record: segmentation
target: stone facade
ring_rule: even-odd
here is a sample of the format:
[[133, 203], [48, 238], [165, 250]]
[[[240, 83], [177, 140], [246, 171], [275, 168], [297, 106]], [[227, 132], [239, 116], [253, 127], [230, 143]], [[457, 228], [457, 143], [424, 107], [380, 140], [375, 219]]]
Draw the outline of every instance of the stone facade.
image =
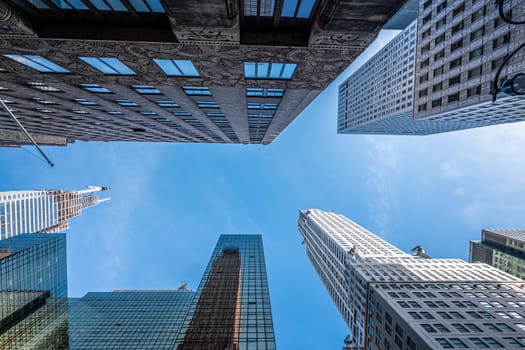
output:
[[[0, 97], [7, 101], [30, 133], [64, 137], [70, 140], [96, 141], [155, 141], [174, 142], [269, 143], [340, 73], [369, 45], [381, 27], [402, 5], [403, 1], [383, 1], [366, 4], [356, 1], [320, 0], [314, 3], [308, 17], [292, 17], [281, 16], [282, 1], [276, 1], [272, 16], [252, 16], [245, 7], [249, 1], [229, 2], [208, 0], [205, 4], [195, 1], [162, 1], [162, 11], [136, 12], [129, 1], [120, 0], [126, 11], [102, 11], [88, 0], [83, 0], [87, 10], [57, 8], [51, 1], [44, 1], [46, 8], [38, 8], [25, 1], [1, 2], [0, 7]], [[250, 79], [245, 76], [244, 62], [291, 63], [297, 66], [290, 79]], [[117, 58], [135, 73], [130, 75], [104, 74], [82, 61], [78, 57]], [[41, 73], [4, 55], [38, 55], [66, 69], [66, 73]], [[153, 59], [167, 59], [191, 61], [199, 76], [167, 76]], [[283, 89], [282, 96], [254, 96], [247, 93], [247, 88]], [[209, 95], [190, 96], [184, 91], [185, 86], [208, 87]], [[17, 130], [14, 121], [0, 114], [0, 129]], [[84, 89], [82, 84], [96, 84], [110, 92], [96, 93]], [[135, 85], [154, 87], [155, 94], [142, 94], [133, 89]], [[217, 102], [215, 107], [199, 107], [198, 102]], [[129, 100], [138, 106], [118, 104], [117, 100]], [[161, 107], [160, 101], [170, 101], [174, 107]]]

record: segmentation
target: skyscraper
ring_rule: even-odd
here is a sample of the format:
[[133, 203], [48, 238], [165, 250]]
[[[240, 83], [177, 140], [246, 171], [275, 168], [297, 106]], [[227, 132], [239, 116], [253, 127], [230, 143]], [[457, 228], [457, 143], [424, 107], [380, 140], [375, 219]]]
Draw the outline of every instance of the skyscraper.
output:
[[224, 349], [241, 350], [275, 350], [275, 342], [262, 240], [261, 235], [221, 235], [204, 274], [181, 331], [178, 343], [177, 350], [220, 350]]
[[407, 254], [341, 215], [314, 209], [300, 211], [299, 228], [306, 244], [308, 256], [352, 333], [356, 346], [365, 349], [409, 349], [413, 350], [451, 348], [479, 348], [524, 346], [525, 314], [522, 310], [525, 305], [525, 281], [519, 279], [485, 264], [470, 264], [458, 259], [430, 259], [421, 247], [417, 247], [417, 256]]
[[55, 234], [23, 234], [0, 241], [0, 291], [26, 291], [30, 292], [37, 291], [44, 291], [48, 292], [51, 298], [67, 298], [67, 284], [66, 239], [65, 234], [61, 233]]
[[480, 262], [488, 264], [524, 280], [525, 278], [525, 230], [512, 230], [490, 229], [484, 229], [482, 232], [481, 241], [470, 241], [469, 262]]
[[100, 200], [94, 193], [108, 189], [106, 187], [90, 186], [87, 189], [78, 191], [48, 190], [15, 191], [5, 192], [0, 192], [0, 241], [24, 233], [48, 233], [59, 232], [69, 227], [69, 219], [81, 214], [82, 210], [98, 204], [106, 199]]
[[[523, 35], [521, 27], [504, 23], [498, 14], [496, 6], [490, 1], [421, 1], [418, 6], [423, 14], [349, 77], [339, 88], [338, 133], [364, 134], [424, 135], [525, 120], [525, 98], [521, 96], [510, 96], [500, 93], [496, 104], [491, 101], [492, 82], [500, 65], [505, 57], [521, 44], [520, 39]], [[504, 68], [501, 78], [512, 76], [523, 72], [522, 60], [523, 54], [519, 52]], [[505, 1], [505, 12], [521, 13], [519, 1]]]
[[[268, 144], [373, 41], [380, 29], [405, 1], [343, 2], [333, 0], [223, 1], [97, 0], [51, 1], [0, 1], [0, 13], [6, 14], [0, 24], [0, 37], [4, 43], [0, 49], [0, 97], [17, 116], [29, 132], [48, 144], [66, 144], [75, 140], [193, 142]], [[0, 136], [11, 138], [10, 145], [23, 144], [16, 123], [4, 113], [0, 113]]]
[[[117, 348], [121, 349], [196, 350], [275, 350], [275, 342], [261, 235], [221, 235], [196, 293], [185, 289], [184, 285], [177, 290], [139, 290], [89, 293], [82, 298], [70, 301], [69, 305], [64, 299], [50, 299], [49, 285], [34, 283], [18, 284], [4, 292], [5, 284], [0, 285], [0, 343], [8, 349], [16, 349], [21, 344], [24, 349], [42, 349], [31, 344], [41, 344], [43, 339], [48, 346], [43, 348], [47, 350], [57, 349], [84, 350]], [[23, 235], [4, 241], [0, 244], [26, 237], [37, 237], [48, 240], [59, 236], [65, 239], [65, 234], [54, 235]], [[7, 274], [7, 278], [24, 279], [28, 272], [18, 269]], [[56, 272], [55, 265], [46, 265], [47, 257], [41, 257], [42, 269]], [[65, 257], [59, 255], [55, 260], [60, 264]], [[38, 279], [39, 270], [29, 273]], [[23, 264], [19, 261], [11, 261], [10, 265]], [[58, 280], [66, 276], [56, 275], [54, 279]], [[3, 279], [4, 272], [0, 263], [0, 270]]]

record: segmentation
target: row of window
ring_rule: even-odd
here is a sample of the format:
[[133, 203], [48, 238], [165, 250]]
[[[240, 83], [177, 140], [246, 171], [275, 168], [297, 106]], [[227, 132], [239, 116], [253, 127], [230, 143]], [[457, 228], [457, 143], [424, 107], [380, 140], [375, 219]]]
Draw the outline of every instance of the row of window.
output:
[[[298, 64], [292, 63], [251, 62], [244, 62], [244, 71], [246, 79], [278, 79], [291, 80]], [[117, 58], [111, 57], [88, 57], [82, 56], [78, 58], [100, 72], [106, 75], [137, 75], [134, 71]], [[66, 74], [71, 72], [67, 69], [47, 59], [37, 55], [4, 54], [3, 56], [43, 73], [59, 73]], [[153, 59], [154, 63], [168, 76], [181, 77], [198, 77], [200, 76], [191, 60]]]
[[[119, 0], [50, 0], [50, 3], [61, 10], [72, 10], [89, 11], [91, 6], [101, 11], [108, 11], [127, 12], [128, 8]], [[129, 0], [129, 2], [135, 11], [145, 13], [165, 13], [165, 11], [160, 0]], [[48, 2], [41, 0], [28, 0], [32, 5], [40, 9], [46, 10], [51, 9]]]

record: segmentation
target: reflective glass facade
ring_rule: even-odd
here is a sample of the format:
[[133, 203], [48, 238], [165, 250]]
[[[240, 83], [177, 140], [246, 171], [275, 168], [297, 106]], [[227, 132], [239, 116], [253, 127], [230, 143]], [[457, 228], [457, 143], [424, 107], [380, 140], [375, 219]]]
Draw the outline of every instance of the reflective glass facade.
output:
[[274, 350], [275, 343], [262, 241], [261, 235], [221, 235], [206, 270], [183, 326], [177, 350], [196, 349]]
[[179, 331], [195, 293], [187, 291], [140, 291], [134, 292], [123, 292], [89, 293], [71, 307], [69, 318], [70, 349], [78, 350], [83, 349], [173, 349]]
[[19, 349], [30, 350], [34, 349], [57, 350], [63, 350], [68, 349], [67, 317], [68, 303], [67, 299], [55, 299], [49, 298], [49, 292], [30, 292], [20, 291], [12, 292], [0, 291], [0, 349], [14, 350]]
[[0, 291], [49, 291], [51, 298], [67, 298], [67, 292], [66, 239], [65, 234], [23, 234], [0, 241]]

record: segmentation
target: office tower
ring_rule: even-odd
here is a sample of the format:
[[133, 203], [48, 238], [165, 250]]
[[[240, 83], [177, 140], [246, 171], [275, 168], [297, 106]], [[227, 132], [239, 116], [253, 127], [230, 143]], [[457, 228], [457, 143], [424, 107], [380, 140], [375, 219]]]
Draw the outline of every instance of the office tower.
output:
[[211, 350], [228, 349], [249, 350], [247, 349], [270, 350], [275, 349], [275, 343], [262, 240], [261, 235], [221, 235], [213, 253], [192, 303], [181, 333], [177, 350], [202, 349]]
[[0, 241], [0, 291], [48, 291], [51, 298], [67, 298], [66, 238], [64, 234], [23, 234]]
[[308, 256], [351, 331], [356, 345], [362, 349], [406, 349], [479, 348], [524, 346], [525, 316], [525, 282], [488, 265], [467, 263], [459, 259], [430, 259], [419, 246], [416, 255], [407, 254], [341, 215], [315, 209], [301, 210], [298, 225], [305, 242]]
[[[0, 96], [28, 130], [50, 144], [66, 144], [75, 140], [242, 143], [268, 144], [371, 43], [380, 29], [403, 4], [403, 0], [371, 2], [343, 2], [332, 0], [227, 1], [93, 0], [58, 1], [8, 0], [0, 3], [0, 13], [5, 14], [0, 26], [0, 69], [1, 73]], [[23, 143], [16, 124], [5, 113], [0, 115], [0, 130], [6, 130], [4, 143], [15, 145]]]
[[0, 241], [24, 233], [50, 233], [59, 232], [69, 227], [69, 219], [81, 214], [82, 210], [98, 204], [108, 199], [99, 199], [94, 193], [108, 189], [107, 187], [89, 186], [87, 189], [78, 191], [48, 190], [15, 191], [5, 192], [0, 192]]
[[[517, 47], [523, 34], [517, 26], [504, 24], [492, 2], [473, 0], [474, 4], [462, 1], [420, 2], [426, 16], [420, 16], [339, 86], [338, 133], [362, 134], [425, 135], [524, 120], [525, 99], [521, 96], [510, 97], [500, 93], [496, 104], [491, 103], [490, 87], [497, 70], [504, 57]], [[509, 67], [503, 71], [502, 78], [523, 71], [518, 55], [510, 61]], [[517, 7], [517, 2], [508, 1], [506, 6]]]
[[520, 230], [483, 229], [482, 232], [481, 241], [470, 241], [469, 262], [479, 262], [488, 264], [519, 278], [525, 279], [525, 230]]

